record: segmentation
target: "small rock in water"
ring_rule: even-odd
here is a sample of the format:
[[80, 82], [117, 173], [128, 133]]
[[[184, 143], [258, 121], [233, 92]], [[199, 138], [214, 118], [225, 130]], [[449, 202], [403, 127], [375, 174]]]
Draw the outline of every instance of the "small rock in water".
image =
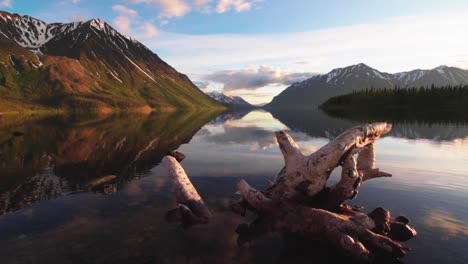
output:
[[180, 162], [185, 159], [186, 155], [185, 157], [185, 154], [182, 153], [177, 151], [172, 151], [168, 154], [173, 157], [179, 162]]
[[406, 241], [416, 236], [417, 234], [416, 230], [406, 224], [398, 222], [394, 222], [392, 223], [391, 224], [391, 230], [389, 234], [391, 239], [393, 239], [399, 241]]
[[395, 218], [395, 221], [398, 222], [405, 224], [408, 224], [409, 223], [409, 219], [403, 216], [399, 216]]

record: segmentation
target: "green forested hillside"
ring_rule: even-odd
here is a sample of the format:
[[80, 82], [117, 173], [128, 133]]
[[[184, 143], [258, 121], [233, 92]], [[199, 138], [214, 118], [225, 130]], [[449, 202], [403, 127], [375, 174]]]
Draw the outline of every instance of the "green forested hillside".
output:
[[[182, 109], [224, 108], [222, 106], [199, 90], [186, 75], [180, 73], [160, 58], [140, 42], [122, 35], [105, 22], [98, 20], [64, 24], [59, 23], [51, 24], [29, 17], [0, 12], [0, 48], [0, 112], [45, 111], [54, 110], [84, 112], [110, 112], [117, 109], [143, 112]], [[31, 48], [32, 43], [22, 43], [36, 33], [35, 38], [41, 39], [40, 34], [49, 34], [52, 30], [55, 34], [51, 39], [35, 48]], [[46, 28], [46, 32], [35, 30], [37, 25]]]

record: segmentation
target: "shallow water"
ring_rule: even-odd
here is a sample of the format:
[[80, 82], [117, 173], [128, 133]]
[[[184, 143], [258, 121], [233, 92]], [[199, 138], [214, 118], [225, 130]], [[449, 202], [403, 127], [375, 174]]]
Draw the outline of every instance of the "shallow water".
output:
[[[179, 113], [147, 116], [63, 117], [36, 118], [25, 120], [1, 120], [0, 132], [0, 254], [3, 263], [309, 263], [319, 255], [318, 263], [346, 259], [332, 251], [299, 246], [276, 235], [270, 235], [244, 247], [236, 246], [235, 227], [249, 220], [231, 213], [226, 207], [227, 200], [233, 198], [236, 180], [241, 177], [258, 188], [263, 188], [284, 165], [273, 134], [276, 130], [288, 130], [305, 152], [309, 154], [357, 122], [332, 118], [318, 112], [304, 113], [270, 113], [262, 111], [232, 113], [214, 117], [207, 113]], [[378, 167], [393, 174], [392, 178], [377, 179], [365, 183], [351, 204], [362, 205], [368, 210], [381, 206], [392, 211], [393, 216], [406, 215], [418, 231], [418, 236], [405, 244], [413, 249], [402, 261], [406, 263], [468, 263], [468, 203], [468, 125], [451, 123], [437, 124], [396, 122], [390, 135], [379, 140], [376, 145]], [[176, 205], [165, 170], [159, 164], [162, 156], [176, 148], [188, 156], [182, 163], [196, 187], [215, 217], [211, 224], [186, 230], [164, 220], [165, 213]], [[93, 189], [88, 186], [98, 178], [110, 174], [119, 176], [114, 185]], [[331, 181], [338, 179], [339, 170], [334, 170]], [[25, 132], [23, 136], [12, 136], [15, 131]]]

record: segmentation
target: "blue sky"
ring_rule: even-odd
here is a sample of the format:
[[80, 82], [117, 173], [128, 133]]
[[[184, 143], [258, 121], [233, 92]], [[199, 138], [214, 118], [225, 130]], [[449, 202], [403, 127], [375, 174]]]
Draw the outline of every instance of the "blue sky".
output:
[[315, 73], [327, 72], [334, 68], [363, 62], [381, 71], [395, 72], [421, 68], [432, 68], [442, 64], [468, 68], [468, 39], [465, 32], [468, 27], [468, 1], [426, 1], [416, 0], [408, 1], [350, 0], [344, 1], [282, 0], [41, 0], [0, 0], [0, 9], [32, 16], [48, 22], [61, 22], [99, 18], [103, 19], [123, 33], [138, 39], [169, 63], [208, 90], [222, 90], [226, 93], [240, 95], [255, 103], [266, 102], [292, 82], [306, 78]]

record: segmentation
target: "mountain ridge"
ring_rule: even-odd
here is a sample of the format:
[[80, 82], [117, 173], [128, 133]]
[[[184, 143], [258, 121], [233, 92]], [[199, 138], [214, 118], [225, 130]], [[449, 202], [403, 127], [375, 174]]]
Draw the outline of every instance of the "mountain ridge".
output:
[[243, 99], [242, 97], [238, 96], [228, 96], [220, 92], [213, 91], [211, 92], [207, 92], [206, 94], [218, 102], [224, 105], [231, 107], [254, 107], [253, 105]]
[[[23, 100], [25, 105], [33, 104], [38, 106], [110, 112], [114, 109], [136, 109], [145, 111], [158, 110], [172, 110], [180, 108], [223, 108], [216, 101], [207, 96], [191, 82], [189, 78], [176, 70], [160, 58], [143, 44], [120, 33], [100, 18], [81, 22], [61, 23], [47, 23], [36, 18], [0, 11], [0, 74], [0, 99]], [[0, 112], [2, 104], [0, 100]]]
[[396, 86], [403, 87], [415, 87], [435, 85], [437, 86], [448, 85], [456, 85], [468, 83], [468, 71], [455, 67], [441, 66], [428, 70], [417, 69], [412, 71], [402, 72], [392, 74], [379, 71], [363, 63], [353, 65], [334, 69], [328, 73], [316, 75], [304, 81], [295, 83], [290, 86], [278, 95], [274, 97], [272, 101], [266, 105], [267, 108], [316, 107], [331, 97], [369, 88], [383, 89], [384, 88], [392, 88]]

